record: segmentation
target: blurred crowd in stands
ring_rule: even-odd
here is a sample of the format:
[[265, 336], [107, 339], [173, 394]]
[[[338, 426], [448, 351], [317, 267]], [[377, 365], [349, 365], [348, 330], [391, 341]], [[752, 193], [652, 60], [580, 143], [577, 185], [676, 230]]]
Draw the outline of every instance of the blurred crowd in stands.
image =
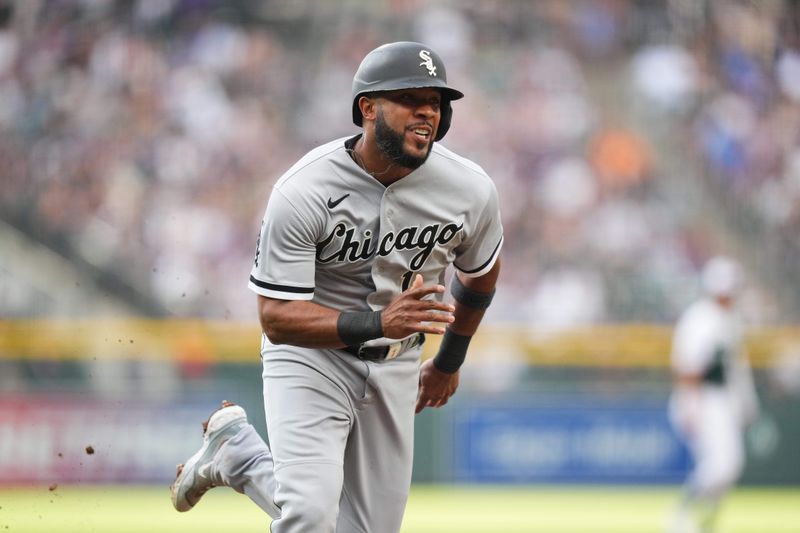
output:
[[[800, 272], [800, 3], [792, 0], [609, 0], [562, 2], [557, 0], [369, 1], [79, 0], [0, 2], [0, 219], [145, 296], [142, 312], [217, 318], [255, 319], [255, 302], [246, 285], [261, 217], [273, 182], [297, 158], [316, 144], [359, 131], [350, 121], [350, 82], [361, 57], [375, 46], [391, 40], [417, 40], [429, 44], [447, 60], [448, 81], [468, 96], [454, 105], [454, 122], [444, 144], [481, 164], [498, 184], [505, 227], [503, 275], [489, 319], [557, 328], [609, 322], [672, 321], [697, 290], [697, 272], [708, 257], [722, 252], [739, 258], [754, 286], [748, 309], [758, 321], [800, 320], [800, 295], [791, 280]], [[46, 314], [48, 309], [0, 304], [0, 317]]]

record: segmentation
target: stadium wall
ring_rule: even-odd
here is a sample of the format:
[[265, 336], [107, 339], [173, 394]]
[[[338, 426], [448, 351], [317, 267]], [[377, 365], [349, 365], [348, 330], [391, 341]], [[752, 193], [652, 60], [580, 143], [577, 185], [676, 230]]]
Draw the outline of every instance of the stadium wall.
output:
[[[258, 352], [259, 331], [255, 325], [223, 322], [139, 320], [101, 321], [0, 321], [0, 484], [103, 483], [168, 483], [176, 463], [193, 452], [201, 435], [200, 423], [222, 398], [245, 405], [256, 428], [265, 436]], [[669, 392], [669, 328], [647, 325], [601, 327], [547, 334], [509, 327], [489, 327], [478, 336], [458, 394], [444, 410], [426, 410], [417, 419], [415, 482], [520, 483], [674, 483], [681, 479], [689, 466], [687, 453], [666, 420], [666, 402]], [[790, 386], [793, 369], [785, 361], [798, 336], [795, 327], [753, 331], [748, 338], [764, 415], [748, 435], [748, 464], [744, 484], [800, 485], [800, 395]], [[426, 345], [425, 358], [435, 352], [436, 338]]]

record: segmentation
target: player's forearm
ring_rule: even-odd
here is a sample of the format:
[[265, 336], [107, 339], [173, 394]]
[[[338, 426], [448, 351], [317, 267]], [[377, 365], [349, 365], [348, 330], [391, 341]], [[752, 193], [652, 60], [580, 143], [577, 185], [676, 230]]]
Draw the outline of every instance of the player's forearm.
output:
[[292, 301], [271, 299], [259, 296], [259, 315], [261, 326], [267, 337], [274, 344], [287, 344], [297, 346], [315, 348], [340, 348], [344, 345], [337, 333], [337, 322], [340, 312], [308, 301]]
[[[471, 336], [475, 334], [485, 314], [486, 310], [467, 305], [456, 300], [455, 303], [454, 321], [448, 328], [456, 334], [466, 336]], [[471, 291], [481, 294], [491, 294], [494, 290], [499, 275], [500, 267], [499, 257], [492, 269], [484, 275], [476, 278], [469, 278], [459, 275], [459, 279], [464, 286]]]
[[451, 291], [455, 300], [454, 320], [446, 330], [441, 342], [437, 353], [433, 360], [433, 366], [438, 370], [446, 374], [456, 374], [465, 360], [470, 342], [493, 298], [496, 281], [499, 274], [500, 265], [498, 260], [490, 271], [484, 275], [474, 278], [469, 278], [456, 274], [457, 278], [452, 281]]
[[454, 315], [455, 319], [453, 323], [449, 325], [448, 329], [452, 330], [456, 334], [467, 336], [471, 336], [476, 333], [485, 314], [485, 310], [479, 310], [468, 307], [456, 302]]

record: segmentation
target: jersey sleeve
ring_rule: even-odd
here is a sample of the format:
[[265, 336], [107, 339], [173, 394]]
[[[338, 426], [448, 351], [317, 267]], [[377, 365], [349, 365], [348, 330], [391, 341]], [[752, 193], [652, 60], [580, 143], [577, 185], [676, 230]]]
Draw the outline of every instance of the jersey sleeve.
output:
[[314, 295], [316, 241], [313, 227], [278, 189], [273, 189], [261, 227], [253, 266], [251, 272], [248, 287], [256, 293], [267, 297], [286, 300], [311, 300]]
[[503, 231], [499, 206], [497, 190], [492, 183], [488, 200], [477, 219], [475, 226], [475, 230], [464, 239], [457, 249], [454, 264], [455, 268], [467, 277], [479, 277], [490, 270], [498, 257], [503, 241]]

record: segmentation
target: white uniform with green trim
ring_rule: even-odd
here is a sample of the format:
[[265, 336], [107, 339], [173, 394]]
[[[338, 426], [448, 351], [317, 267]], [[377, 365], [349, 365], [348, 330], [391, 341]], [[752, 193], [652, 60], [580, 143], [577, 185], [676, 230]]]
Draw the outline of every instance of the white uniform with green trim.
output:
[[695, 465], [687, 483], [691, 492], [702, 497], [717, 498], [734, 485], [740, 476], [745, 462], [744, 427], [757, 416], [759, 407], [750, 367], [743, 349], [743, 326], [737, 313], [720, 305], [711, 298], [704, 298], [691, 305], [682, 315], [675, 328], [671, 357], [673, 372], [701, 376], [701, 384], [698, 388], [676, 386], [670, 398], [670, 418], [677, 431], [684, 437], [692, 453]]
[[[479, 166], [435, 143], [425, 164], [387, 188], [360, 168], [347, 152], [359, 137], [339, 139], [312, 150], [279, 179], [273, 190], [264, 217], [249, 287], [262, 296], [286, 300], [307, 300], [342, 311], [380, 310], [410, 285], [415, 273], [422, 274], [425, 284], [444, 283], [446, 269], [451, 264], [467, 276], [481, 276], [493, 267], [503, 242], [496, 186]], [[272, 532], [332, 532], [395, 533], [399, 530], [411, 480], [414, 410], [417, 393], [420, 347], [414, 347], [384, 361], [364, 361], [342, 350], [273, 345], [263, 336], [262, 355], [267, 426], [274, 465], [274, 483], [265, 471], [272, 468], [269, 451], [253, 431], [231, 440], [226, 447], [226, 483], [245, 492], [269, 512], [264, 500], [271, 498], [281, 510], [272, 525]], [[383, 338], [372, 342], [379, 345], [397, 341]], [[249, 461], [246, 466], [237, 465], [236, 457]]]

